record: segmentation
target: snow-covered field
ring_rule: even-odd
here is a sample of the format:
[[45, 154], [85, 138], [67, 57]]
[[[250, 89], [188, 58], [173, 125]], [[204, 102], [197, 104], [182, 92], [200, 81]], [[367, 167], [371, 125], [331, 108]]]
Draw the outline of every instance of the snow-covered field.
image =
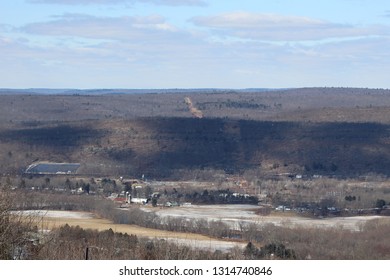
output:
[[51, 223], [54, 227], [66, 224], [73, 226], [79, 225], [80, 227], [101, 230], [107, 230], [110, 228], [116, 231], [130, 234], [134, 234], [140, 237], [145, 237], [163, 239], [173, 243], [190, 246], [194, 248], [198, 248], [208, 250], [219, 250], [225, 252], [235, 247], [245, 247], [245, 243], [220, 240], [196, 234], [171, 232], [159, 230], [144, 228], [132, 225], [114, 224], [108, 220], [95, 217], [94, 214], [86, 212], [67, 211], [45, 210], [28, 210], [24, 211], [13, 211], [12, 213], [16, 215], [20, 215], [28, 217], [37, 217], [42, 218], [48, 228], [52, 228]]
[[[187, 206], [167, 208], [140, 208], [148, 212], [153, 211], [161, 217], [181, 217], [185, 219], [205, 219], [209, 221], [222, 221], [229, 225], [234, 229], [238, 229], [242, 226], [249, 223], [254, 223], [258, 225], [273, 224], [277, 226], [288, 226], [292, 227], [296, 226], [311, 227], [340, 227], [352, 230], [358, 230], [367, 221], [375, 219], [386, 219], [390, 221], [390, 217], [380, 216], [363, 216], [341, 217], [318, 219], [314, 219], [291, 215], [278, 215], [260, 216], [254, 213], [260, 206], [252, 205], [191, 205]], [[29, 210], [25, 211], [15, 211], [14, 214], [22, 214], [28, 216], [37, 216], [59, 220], [74, 219], [87, 220], [96, 218], [92, 213], [71, 211], [61, 211], [51, 210], [47, 211], [37, 210]]]
[[146, 211], [153, 211], [161, 217], [181, 217], [187, 219], [205, 219], [209, 221], [222, 221], [231, 226], [231, 228], [238, 229], [242, 226], [249, 223], [254, 223], [259, 225], [263, 225], [271, 223], [277, 226], [287, 226], [292, 227], [296, 226], [311, 227], [341, 227], [352, 230], [358, 230], [367, 221], [375, 219], [386, 219], [390, 221], [390, 217], [378, 216], [364, 216], [342, 217], [319, 219], [307, 218], [293, 215], [289, 213], [265, 216], [260, 216], [254, 213], [259, 209], [259, 206], [253, 205], [191, 205], [187, 206], [167, 208], [142, 208]]
[[85, 212], [69, 211], [49, 210], [27, 210], [23, 211], [13, 211], [12, 214], [20, 214], [26, 216], [33, 216], [49, 218], [57, 218], [62, 219], [60, 218], [67, 219], [89, 219], [94, 217], [95, 216], [91, 213]]
[[[209, 221], [222, 221], [234, 228], [238, 229], [246, 224], [253, 223], [260, 225], [273, 224], [279, 226], [283, 226], [296, 227], [294, 226], [325, 228], [334, 227], [340, 227], [352, 230], [359, 230], [364, 223], [370, 220], [377, 219], [386, 219], [390, 222], [390, 217], [376, 216], [365, 216], [343, 217], [320, 219], [314, 219], [285, 214], [264, 216], [260, 216], [255, 213], [259, 207], [252, 205], [191, 205], [186, 206], [167, 208], [141, 208], [145, 211], [151, 212], [152, 211], [162, 217], [181, 217], [185, 219], [205, 219]], [[94, 214], [86, 212], [64, 211], [56, 211], [52, 210], [46, 211], [30, 210], [28, 211], [15, 211], [14, 214], [18, 214], [35, 217], [41, 217], [46, 220], [51, 222], [55, 221], [56, 226], [67, 223], [71, 225], [78, 225], [85, 228], [103, 230], [111, 228], [115, 231], [135, 234], [139, 236], [146, 237], [163, 239], [180, 244], [187, 245], [197, 248], [216, 250], [227, 251], [237, 246], [243, 248], [245, 243], [218, 240], [204, 237], [200, 238], [196, 235], [175, 233], [155, 230], [129, 225], [118, 225], [106, 220], [95, 217]]]
[[143, 210], [148, 211], [152, 211], [155, 209], [159, 209], [155, 212], [160, 216], [181, 217], [186, 217], [200, 219], [199, 218], [216, 220], [221, 219], [254, 219], [258, 217], [254, 212], [260, 208], [256, 205], [236, 205], [192, 205], [176, 207], [154, 208], [142, 208]]

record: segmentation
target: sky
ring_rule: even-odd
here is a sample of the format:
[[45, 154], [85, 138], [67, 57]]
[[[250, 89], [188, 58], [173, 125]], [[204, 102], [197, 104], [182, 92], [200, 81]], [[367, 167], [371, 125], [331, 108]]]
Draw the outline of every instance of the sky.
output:
[[0, 0], [0, 88], [78, 88], [82, 89], [103, 88], [279, 88], [305, 87], [343, 87], [390, 88], [390, 0], [172, 0]]

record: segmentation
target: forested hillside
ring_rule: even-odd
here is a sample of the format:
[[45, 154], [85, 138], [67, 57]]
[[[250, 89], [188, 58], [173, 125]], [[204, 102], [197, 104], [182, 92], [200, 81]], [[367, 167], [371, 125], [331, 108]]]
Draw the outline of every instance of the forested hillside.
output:
[[[390, 92], [383, 90], [348, 89], [296, 89], [283, 91], [255, 92], [182, 93], [113, 95], [1, 95], [0, 166], [3, 173], [20, 174], [33, 161], [81, 162], [81, 174], [120, 175], [133, 176], [143, 174], [153, 178], [178, 178], [209, 170], [232, 174], [239, 174], [248, 170], [254, 170], [264, 175], [272, 175], [284, 173], [303, 174], [319, 174], [345, 176], [356, 176], [369, 174], [390, 175], [390, 113]], [[192, 115], [184, 99], [191, 98], [191, 105], [202, 112], [202, 118]]]

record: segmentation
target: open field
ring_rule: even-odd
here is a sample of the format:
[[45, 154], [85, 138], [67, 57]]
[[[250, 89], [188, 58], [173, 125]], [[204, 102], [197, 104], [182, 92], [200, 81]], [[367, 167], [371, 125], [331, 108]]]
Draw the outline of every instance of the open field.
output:
[[148, 208], [143, 210], [149, 211], [153, 211], [161, 217], [180, 217], [186, 219], [205, 219], [211, 221], [221, 221], [229, 225], [233, 229], [239, 230], [242, 226], [252, 223], [259, 225], [273, 224], [277, 226], [316, 228], [326, 228], [339, 227], [355, 231], [360, 229], [364, 224], [366, 222], [375, 219], [384, 219], [390, 221], [390, 217], [378, 216], [364, 216], [342, 217], [338, 217], [321, 219], [317, 219], [302, 217], [289, 212], [272, 214], [267, 216], [260, 216], [254, 213], [260, 208], [258, 206], [248, 205], [190, 205], [192, 206], [159, 209], [153, 208]]
[[[232, 229], [240, 231], [242, 227], [252, 224], [263, 226], [269, 224], [286, 227], [319, 228], [341, 228], [354, 231], [359, 231], [367, 221], [378, 219], [385, 221], [390, 221], [390, 216], [378, 216], [374, 215], [326, 218], [311, 218], [300, 216], [293, 212], [273, 212], [269, 215], [259, 215], [255, 213], [261, 208], [255, 205], [188, 205], [190, 206], [170, 207], [140, 207], [144, 212], [153, 212], [162, 218], [182, 218], [186, 220], [198, 220], [203, 219], [209, 221], [221, 221], [226, 224]], [[175, 232], [142, 227], [134, 225], [122, 224], [117, 224], [107, 219], [98, 217], [92, 213], [77, 211], [34, 210], [18, 211], [14, 213], [23, 213], [24, 215], [42, 217], [38, 220], [40, 229], [52, 229], [67, 224], [71, 226], [79, 226], [86, 229], [93, 229], [101, 231], [111, 229], [117, 232], [132, 234], [142, 237], [155, 238], [161, 238], [175, 240], [191, 240], [197, 242], [203, 242], [228, 246], [242, 245], [235, 242], [228, 242], [215, 239], [199, 234]], [[127, 211], [125, 207], [122, 211]]]
[[175, 232], [153, 229], [141, 227], [134, 225], [116, 224], [108, 220], [97, 217], [94, 214], [86, 212], [66, 211], [22, 211], [16, 213], [23, 213], [23, 215], [40, 217], [38, 219], [38, 227], [42, 230], [50, 230], [67, 224], [70, 226], [79, 226], [84, 229], [89, 229], [101, 231], [111, 229], [115, 232], [125, 233], [135, 235], [140, 238], [151, 238], [164, 239], [178, 244], [187, 245], [196, 248], [225, 251], [237, 246], [242, 247], [247, 244], [240, 242], [236, 242], [220, 240], [208, 237], [200, 234]]

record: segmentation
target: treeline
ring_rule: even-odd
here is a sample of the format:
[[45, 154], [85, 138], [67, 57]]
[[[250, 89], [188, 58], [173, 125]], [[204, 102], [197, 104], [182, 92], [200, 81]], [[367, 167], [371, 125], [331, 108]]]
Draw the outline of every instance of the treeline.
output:
[[218, 251], [213, 252], [205, 250], [195, 249], [188, 246], [177, 244], [160, 239], [155, 239], [139, 238], [135, 235], [131, 235], [115, 232], [111, 229], [100, 232], [96, 230], [83, 229], [79, 227], [72, 227], [65, 225], [51, 232], [46, 238], [48, 241], [36, 246], [28, 257], [32, 259], [57, 260], [82, 260], [84, 259], [97, 260], [180, 260], [199, 259], [203, 260], [216, 259], [228, 259], [232, 257], [229, 254]]
[[219, 250], [212, 251], [193, 248], [185, 245], [176, 244], [163, 239], [157, 239], [139, 238], [135, 235], [132, 235], [115, 232], [111, 229], [102, 231], [83, 229], [78, 226], [74, 227], [67, 224], [52, 231], [44, 236], [40, 236], [41, 240], [35, 234], [35, 239], [31, 237], [28, 241], [9, 251], [7, 255], [2, 255], [1, 259], [8, 259], [53, 260], [244, 260], [267, 259], [298, 259], [293, 249], [286, 248], [282, 243], [273, 243], [258, 247], [251, 242], [242, 250], [237, 247], [227, 252], [223, 252]]
[[213, 190], [209, 190], [205, 189], [201, 191], [199, 190], [189, 190], [172, 188], [174, 189], [171, 191], [166, 191], [160, 195], [160, 198], [169, 199], [176, 201], [180, 201], [192, 203], [197, 204], [256, 204], [259, 202], [257, 197], [249, 195], [239, 193], [235, 193], [228, 189]]
[[172, 243], [165, 240], [138, 238], [137, 236], [113, 232], [112, 229], [100, 232], [96, 230], [85, 230], [79, 227], [72, 227], [65, 225], [50, 233], [50, 241], [36, 247], [34, 251], [30, 251], [30, 258], [50, 260], [52, 259], [65, 260], [89, 259], [100, 260], [119, 260], [123, 259], [134, 260], [225, 260], [239, 259], [241, 260], [268, 259], [298, 259], [293, 249], [286, 248], [282, 243], [272, 243], [259, 247], [250, 242], [247, 245], [243, 250], [236, 248], [228, 252], [214, 251], [195, 249], [188, 246]]

